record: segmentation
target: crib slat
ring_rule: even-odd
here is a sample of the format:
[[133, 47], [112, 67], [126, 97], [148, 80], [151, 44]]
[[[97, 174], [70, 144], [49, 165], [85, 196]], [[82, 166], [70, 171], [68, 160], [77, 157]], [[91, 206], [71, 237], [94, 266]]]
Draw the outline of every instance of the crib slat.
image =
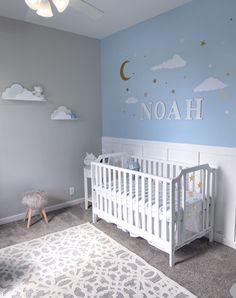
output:
[[135, 209], [134, 207], [135, 215], [135, 224], [138, 229], [139, 227], [139, 181], [138, 179], [139, 177], [137, 173], [135, 176]]
[[201, 192], [203, 196], [203, 228], [202, 226], [203, 230], [204, 231], [206, 227], [206, 206], [205, 189], [205, 185], [206, 175], [205, 170], [202, 170], [201, 173], [201, 177], [200, 186], [199, 184]]
[[148, 177], [148, 190], [147, 188], [148, 194], [148, 215], [147, 213], [148, 218], [147, 223], [148, 227], [147, 232], [148, 230], [148, 233], [152, 234], [152, 181], [150, 177]]
[[[95, 199], [96, 203], [95, 204], [95, 208], [98, 208], [98, 167], [99, 166], [95, 165], [95, 170], [94, 168], [95, 172], [95, 186], [96, 184]], [[94, 202], [93, 203], [94, 205]]]
[[104, 206], [104, 210], [107, 214], [107, 168], [104, 167], [103, 169], [103, 173], [104, 187], [103, 196]]
[[162, 227], [162, 238], [165, 242], [167, 239], [167, 187], [166, 182], [163, 182], [162, 190], [163, 194], [162, 193], [163, 199], [163, 210]]
[[214, 203], [215, 197], [215, 186], [216, 180], [215, 171], [213, 171], [211, 175], [212, 176], [211, 183], [212, 183], [211, 186], [211, 209], [210, 207], [211, 213], [210, 217], [211, 223], [211, 227], [213, 227], [214, 223], [214, 207], [215, 201]]
[[133, 174], [129, 173], [129, 222], [132, 226], [133, 224], [133, 194], [132, 179], [132, 175]]
[[109, 168], [108, 171], [108, 190], [109, 194], [108, 201], [109, 202], [108, 213], [111, 217], [112, 215], [112, 192], [111, 194], [112, 190], [112, 187], [111, 182], [112, 184], [111, 180], [112, 182], [111, 173], [111, 168]]
[[181, 203], [181, 185], [180, 181], [178, 181], [177, 186], [177, 240], [178, 242], [176, 243], [180, 244], [181, 242], [181, 218], [182, 214]]
[[127, 173], [125, 170], [124, 175], [124, 191], [123, 195], [124, 199], [124, 206], [123, 215], [125, 223], [127, 223], [128, 216], [127, 213]]
[[118, 201], [117, 199], [118, 205], [118, 216], [119, 220], [122, 220], [122, 191], [121, 176], [121, 170], [118, 170]]
[[99, 197], [98, 201], [99, 199], [99, 209], [102, 209], [103, 205], [102, 207], [102, 187], [103, 189], [102, 180], [102, 168], [100, 165], [99, 170], [99, 180], [100, 184], [99, 182], [100, 188]]
[[196, 181], [195, 176], [195, 172], [191, 173], [189, 180], [191, 178], [190, 190], [193, 192], [195, 192], [195, 185]]
[[154, 222], [154, 232], [157, 237], [158, 235], [158, 238], [160, 238], [159, 225], [159, 210], [160, 206], [159, 202], [160, 198], [159, 189], [159, 180], [157, 179], [155, 179], [155, 206], [156, 206]]
[[116, 219], [117, 217], [117, 171], [115, 168], [113, 171], [113, 189], [114, 197], [113, 195], [114, 199], [114, 215]]
[[186, 189], [187, 191], [186, 186], [187, 184], [186, 179], [186, 175], [187, 174], [183, 175], [182, 184], [183, 182], [182, 187], [182, 211], [183, 209], [182, 216], [182, 220], [181, 235], [181, 239], [184, 240], [185, 240], [185, 221], [186, 205]]
[[210, 228], [209, 227], [209, 211], [210, 197], [209, 199], [210, 193], [210, 173], [211, 172], [207, 171], [207, 179], [205, 180], [206, 186], [206, 229]]
[[171, 254], [170, 262], [170, 266], [173, 266], [175, 261], [174, 258], [175, 240], [175, 233], [174, 229], [175, 221], [175, 185], [172, 181], [172, 183], [170, 183], [170, 216], [169, 233], [170, 234], [169, 238], [171, 250], [170, 256]]
[[144, 231], [146, 230], [145, 225], [146, 225], [145, 222], [145, 180], [144, 176], [142, 176], [141, 185], [141, 193], [142, 207], [141, 211], [142, 221], [141, 219], [142, 225], [142, 230]]

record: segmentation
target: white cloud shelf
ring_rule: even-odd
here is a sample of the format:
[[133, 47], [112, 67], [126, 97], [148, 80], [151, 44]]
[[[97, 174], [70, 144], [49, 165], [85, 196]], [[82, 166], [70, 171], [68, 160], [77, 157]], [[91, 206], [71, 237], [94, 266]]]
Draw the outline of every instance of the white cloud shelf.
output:
[[45, 102], [48, 100], [44, 97], [46, 96], [43, 94], [43, 88], [39, 86], [35, 86], [33, 91], [31, 91], [25, 88], [21, 85], [17, 83], [13, 84], [10, 87], [6, 88], [2, 94], [2, 98], [3, 100], [14, 101], [18, 101], [37, 102]]
[[59, 106], [51, 115], [51, 120], [58, 121], [74, 121], [78, 120], [78, 118], [76, 114], [71, 111], [71, 110], [64, 106]]

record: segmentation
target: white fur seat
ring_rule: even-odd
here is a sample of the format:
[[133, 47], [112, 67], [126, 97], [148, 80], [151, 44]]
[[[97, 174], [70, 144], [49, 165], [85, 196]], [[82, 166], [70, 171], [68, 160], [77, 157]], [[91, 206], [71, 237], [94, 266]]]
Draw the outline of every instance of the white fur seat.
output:
[[30, 226], [32, 214], [32, 210], [35, 209], [39, 209], [41, 217], [44, 218], [45, 222], [48, 223], [47, 214], [46, 216], [45, 207], [48, 202], [48, 196], [46, 192], [42, 191], [30, 191], [32, 192], [28, 192], [23, 195], [22, 204], [23, 204], [28, 207], [27, 208], [25, 219], [25, 221], [28, 217], [28, 221], [27, 228], [31, 227]]

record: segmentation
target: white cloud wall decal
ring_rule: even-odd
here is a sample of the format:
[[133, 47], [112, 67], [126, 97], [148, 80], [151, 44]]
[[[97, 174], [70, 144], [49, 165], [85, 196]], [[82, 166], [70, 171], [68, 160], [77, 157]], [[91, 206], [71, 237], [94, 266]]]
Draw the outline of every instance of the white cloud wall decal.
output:
[[140, 101], [136, 98], [134, 97], [130, 97], [125, 101], [127, 105], [128, 104], [135, 104], [139, 102]]
[[163, 69], [173, 69], [178, 68], [185, 67], [187, 63], [181, 56], [176, 54], [170, 59], [166, 61], [161, 64], [154, 66], [150, 69], [153, 71], [155, 71]]
[[33, 91], [31, 91], [23, 87], [19, 84], [14, 84], [7, 88], [5, 90], [2, 94], [2, 99], [6, 100], [10, 100], [29, 101], [46, 101], [45, 97], [43, 93], [43, 89], [39, 86], [35, 86]]
[[74, 114], [71, 110], [64, 106], [61, 106], [57, 108], [51, 115], [51, 120], [76, 120], [78, 119], [76, 115], [77, 114]]
[[227, 87], [227, 85], [218, 79], [213, 77], [211, 77], [205, 80], [199, 85], [194, 89], [194, 92], [202, 92], [213, 91], [223, 89]]

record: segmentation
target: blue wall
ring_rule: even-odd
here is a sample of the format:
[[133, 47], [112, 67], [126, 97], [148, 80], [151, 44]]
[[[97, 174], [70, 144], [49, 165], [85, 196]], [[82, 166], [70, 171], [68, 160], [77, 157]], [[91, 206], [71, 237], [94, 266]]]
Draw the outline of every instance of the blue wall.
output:
[[[190, 3], [150, 20], [111, 36], [102, 41], [102, 89], [103, 111], [103, 136], [115, 137], [210, 145], [236, 147], [236, 27], [236, 0], [195, 0]], [[142, 120], [142, 103], [149, 107], [149, 101], [154, 105], [160, 100], [166, 105], [166, 114], [162, 120], [157, 120], [153, 115], [151, 121], [145, 112]], [[202, 120], [195, 120], [195, 114], [193, 111], [193, 120], [186, 120], [186, 99], [192, 99], [194, 104], [195, 98], [203, 98], [202, 107]], [[174, 101], [176, 101], [181, 119], [176, 121], [176, 113], [170, 116], [171, 120], [167, 119]], [[122, 69], [122, 65], [127, 59], [128, 61]]]

